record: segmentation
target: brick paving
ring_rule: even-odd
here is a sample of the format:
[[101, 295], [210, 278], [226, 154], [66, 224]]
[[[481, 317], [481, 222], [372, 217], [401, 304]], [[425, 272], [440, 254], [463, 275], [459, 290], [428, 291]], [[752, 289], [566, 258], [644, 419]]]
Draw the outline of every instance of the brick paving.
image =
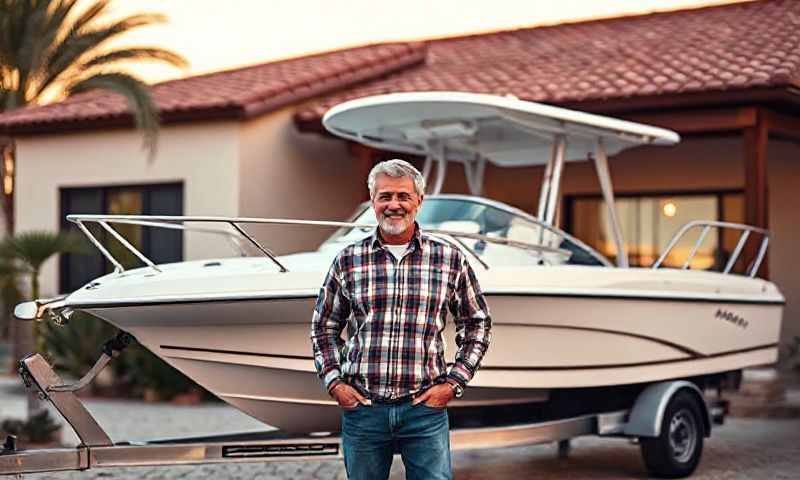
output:
[[[637, 447], [624, 439], [605, 439], [586, 437], [575, 440], [569, 459], [557, 459], [554, 444], [496, 450], [458, 452], [454, 454], [455, 477], [459, 480], [498, 479], [639, 479], [647, 477]], [[724, 426], [718, 427], [706, 445], [700, 467], [692, 478], [699, 480], [758, 479], [800, 479], [800, 420], [729, 419]], [[87, 400], [87, 406], [115, 440], [132, 440], [163, 437], [263, 430], [264, 425], [223, 404], [210, 404], [188, 407], [113, 400]], [[322, 462], [289, 462], [262, 464], [209, 465], [189, 467], [144, 467], [30, 475], [25, 478], [58, 480], [155, 479], [285, 480], [344, 479], [343, 465], [338, 461]], [[0, 418], [24, 413], [24, 398], [15, 378], [0, 376]], [[397, 480], [404, 478], [401, 461], [397, 458], [390, 478]], [[65, 442], [75, 442], [74, 435], [65, 435]]]

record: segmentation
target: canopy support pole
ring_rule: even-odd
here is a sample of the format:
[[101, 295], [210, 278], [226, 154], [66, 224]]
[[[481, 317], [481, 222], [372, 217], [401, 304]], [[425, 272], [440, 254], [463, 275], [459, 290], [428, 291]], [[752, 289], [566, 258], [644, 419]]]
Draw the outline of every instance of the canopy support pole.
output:
[[607, 207], [608, 217], [612, 228], [612, 232], [617, 250], [617, 257], [616, 261], [618, 267], [626, 268], [629, 266], [627, 254], [617, 213], [606, 153], [602, 137], [598, 137], [595, 149], [594, 162], [604, 199]]
[[551, 156], [546, 164], [541, 186], [537, 212], [537, 218], [541, 221], [545, 222], [545, 215], [547, 207], [547, 203], [551, 186], [553, 167], [555, 161], [556, 151], [557, 149], [555, 139], [551, 151]]
[[553, 166], [551, 182], [547, 204], [546, 218], [545, 221], [548, 225], [554, 225], [556, 210], [557, 210], [561, 179], [565, 159], [566, 149], [566, 138], [564, 134], [560, 134], [555, 137], [554, 152], [555, 161]]
[[432, 158], [436, 163], [437, 171], [435, 184], [428, 194], [436, 195], [441, 192], [444, 182], [446, 172], [447, 162], [445, 158], [445, 149], [444, 142], [440, 141], [431, 141], [429, 144], [429, 158]]
[[426, 185], [428, 184], [432, 168], [433, 161], [432, 157], [429, 153], [425, 158], [423, 166], [422, 175], [425, 181]]
[[465, 162], [464, 165], [465, 174], [470, 192], [473, 196], [478, 196], [482, 195], [483, 184], [485, 173], [486, 159], [479, 156], [475, 162]]

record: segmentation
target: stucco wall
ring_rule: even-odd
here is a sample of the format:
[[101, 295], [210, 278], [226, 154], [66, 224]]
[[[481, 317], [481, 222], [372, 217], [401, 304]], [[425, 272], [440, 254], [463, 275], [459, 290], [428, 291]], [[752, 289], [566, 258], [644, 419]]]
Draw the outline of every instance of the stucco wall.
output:
[[[58, 230], [60, 221], [59, 188], [64, 187], [106, 186], [176, 182], [184, 182], [184, 215], [236, 215], [238, 207], [238, 125], [234, 122], [217, 122], [213, 123], [163, 127], [160, 135], [158, 151], [155, 159], [149, 160], [141, 149], [141, 135], [132, 130], [119, 130], [17, 138], [17, 187], [15, 208], [18, 232], [34, 229]], [[187, 259], [226, 254], [230, 251], [220, 242], [209, 242], [198, 233], [184, 236], [184, 255]], [[57, 261], [50, 260], [42, 271], [42, 295], [57, 294]]]
[[768, 164], [769, 228], [773, 235], [773, 241], [770, 245], [769, 254], [769, 263], [770, 277], [781, 289], [786, 299], [782, 332], [782, 341], [787, 342], [795, 336], [800, 336], [800, 272], [797, 249], [800, 244], [800, 215], [796, 206], [800, 184], [800, 144], [771, 139], [767, 152]]
[[[365, 182], [358, 170], [358, 161], [349, 154], [345, 142], [315, 134], [302, 134], [297, 131], [291, 119], [295, 109], [287, 108], [244, 123], [240, 128], [241, 156], [239, 212], [244, 216], [330, 220], [345, 220], [364, 196]], [[250, 231], [277, 253], [284, 253], [305, 250], [316, 246], [335, 230], [312, 227], [294, 227], [280, 226], [262, 227], [250, 226]]]

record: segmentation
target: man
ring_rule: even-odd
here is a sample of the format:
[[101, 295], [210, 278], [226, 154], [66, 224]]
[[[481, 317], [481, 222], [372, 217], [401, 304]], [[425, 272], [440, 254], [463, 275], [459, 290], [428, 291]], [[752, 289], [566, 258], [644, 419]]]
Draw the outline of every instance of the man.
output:
[[[328, 391], [342, 409], [342, 440], [347, 473], [350, 480], [375, 480], [388, 478], [395, 448], [401, 453], [408, 479], [452, 479], [450, 458], [447, 404], [461, 394], [479, 366], [490, 342], [491, 321], [488, 309], [474, 273], [462, 252], [454, 245], [421, 232], [414, 218], [423, 200], [424, 180], [419, 171], [406, 161], [395, 159], [378, 164], [370, 172], [367, 183], [378, 226], [372, 235], [347, 247], [336, 257], [320, 291], [313, 316], [311, 336], [316, 367]], [[455, 363], [448, 369], [445, 357], [443, 333], [448, 310], [453, 316], [457, 329]], [[347, 327], [346, 341], [339, 335]]]

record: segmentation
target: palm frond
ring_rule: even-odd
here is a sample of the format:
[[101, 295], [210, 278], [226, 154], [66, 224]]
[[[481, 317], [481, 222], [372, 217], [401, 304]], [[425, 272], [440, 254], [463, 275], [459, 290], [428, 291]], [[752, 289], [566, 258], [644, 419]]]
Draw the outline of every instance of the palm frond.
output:
[[46, 66], [42, 70], [38, 88], [41, 93], [48, 88], [65, 70], [69, 69], [79, 57], [97, 46], [85, 36], [84, 32], [91, 29], [91, 24], [107, 11], [111, 0], [100, 0], [90, 5], [70, 24], [63, 25], [60, 36], [51, 46], [47, 59]]
[[70, 86], [68, 90], [69, 95], [81, 92], [96, 89], [108, 90], [123, 95], [127, 100], [133, 113], [136, 126], [144, 132], [144, 142], [143, 146], [150, 156], [154, 154], [157, 144], [157, 138], [159, 127], [158, 118], [158, 110], [152, 98], [148, 85], [131, 75], [120, 72], [104, 73], [94, 75]]
[[78, 32], [90, 25], [102, 15], [107, 12], [109, 6], [110, 0], [98, 0], [86, 8], [87, 9], [78, 16], [70, 27], [70, 31]]
[[28, 88], [28, 81], [37, 63], [41, 59], [43, 44], [40, 40], [48, 37], [49, 33], [44, 31], [48, 13], [49, 1], [41, 1], [37, 2], [20, 2], [9, 10], [6, 19], [9, 24], [3, 26], [8, 29], [7, 35], [3, 42], [8, 44], [4, 47], [7, 65], [12, 66], [15, 71], [16, 81], [16, 90], [8, 99], [8, 104], [13, 108], [23, 105], [29, 101]]
[[17, 264], [11, 259], [5, 258], [0, 259], [0, 283], [4, 283], [10, 279], [15, 278], [21, 274], [28, 273], [28, 271]]
[[[181, 56], [163, 49], [144, 47], [107, 49], [108, 42], [132, 30], [167, 21], [161, 14], [139, 14], [109, 22], [101, 22], [101, 17], [108, 11], [111, 0], [94, 0], [85, 2], [77, 0], [0, 0], [0, 111], [10, 110], [54, 96], [97, 88], [114, 91], [126, 97], [133, 112], [136, 126], [143, 130], [145, 147], [151, 157], [155, 152], [158, 127], [158, 113], [145, 84], [127, 74], [104, 71], [107, 67], [119, 62], [149, 60], [160, 61], [179, 67], [186, 66], [186, 60]], [[76, 10], [78, 2], [83, 7], [81, 11]]]
[[58, 80], [67, 83], [83, 73], [86, 67], [85, 63], [91, 55], [112, 39], [139, 27], [165, 22], [166, 18], [162, 15], [154, 14], [141, 14], [130, 16], [103, 27], [92, 27], [86, 24], [79, 28], [71, 28], [68, 34], [52, 48], [47, 60], [47, 66], [41, 70], [42, 74], [38, 80], [37, 85], [38, 93], [40, 94]]
[[93, 58], [84, 63], [84, 67], [93, 67], [121, 61], [140, 60], [153, 60], [165, 62], [177, 67], [183, 68], [187, 66], [188, 62], [183, 56], [167, 50], [158, 48], [142, 47], [132, 47], [111, 51]]
[[81, 248], [77, 238], [74, 234], [66, 233], [55, 233], [47, 231], [29, 231], [16, 234], [5, 238], [0, 244], [0, 257], [8, 259], [15, 259], [20, 261], [33, 272], [38, 272], [41, 268], [42, 264], [54, 255], [61, 253], [78, 252]]

